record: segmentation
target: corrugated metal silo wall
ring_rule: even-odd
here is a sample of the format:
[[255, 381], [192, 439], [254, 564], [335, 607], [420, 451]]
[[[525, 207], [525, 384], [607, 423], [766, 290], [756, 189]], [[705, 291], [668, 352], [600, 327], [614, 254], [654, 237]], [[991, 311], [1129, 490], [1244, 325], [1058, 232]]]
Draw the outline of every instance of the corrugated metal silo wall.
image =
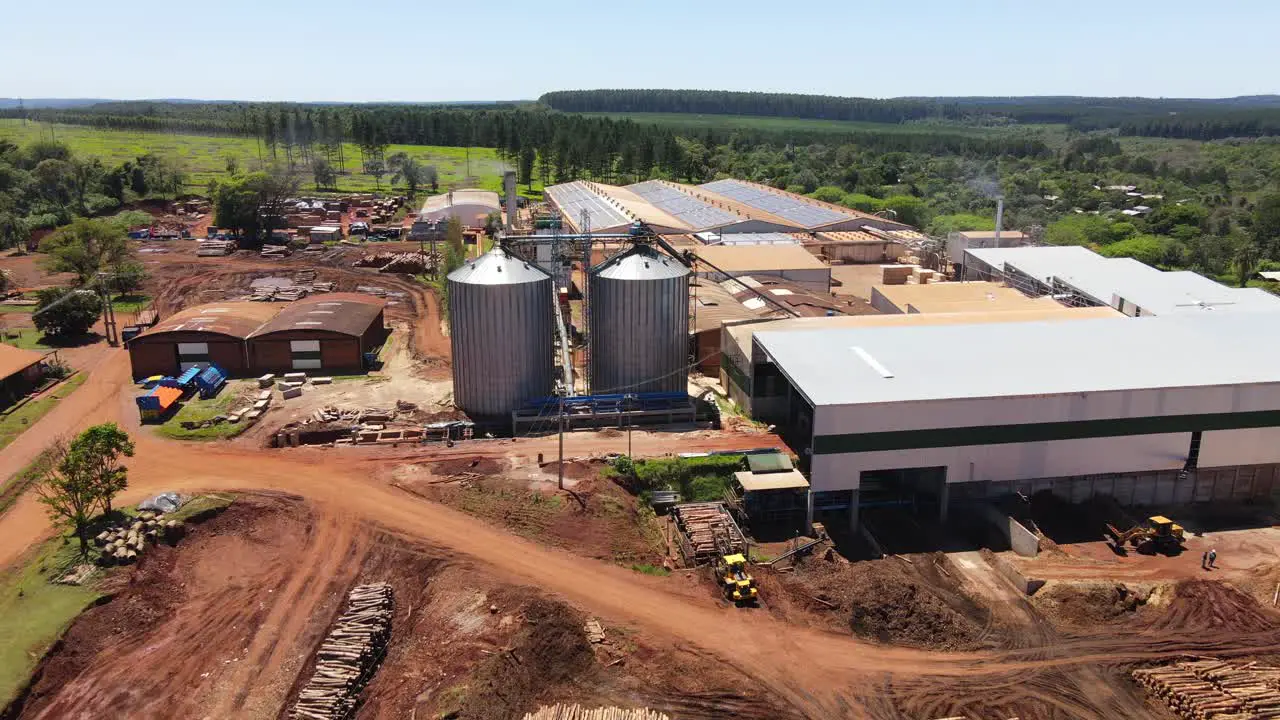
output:
[[550, 278], [534, 282], [501, 285], [473, 284], [450, 281], [450, 321], [455, 404], [474, 419], [509, 420], [511, 412], [529, 400], [551, 395], [554, 387], [552, 305], [552, 287]]
[[591, 393], [598, 394], [633, 392], [673, 392], [687, 390], [688, 340], [688, 278], [687, 274], [681, 277], [652, 280], [620, 280], [591, 275], [589, 286], [591, 365]]

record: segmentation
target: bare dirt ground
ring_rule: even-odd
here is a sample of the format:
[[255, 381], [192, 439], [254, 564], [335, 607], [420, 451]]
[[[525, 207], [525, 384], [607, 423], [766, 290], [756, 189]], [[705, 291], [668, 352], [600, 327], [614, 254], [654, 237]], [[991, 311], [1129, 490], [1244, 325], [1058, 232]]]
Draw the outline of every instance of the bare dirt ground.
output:
[[[364, 695], [360, 718], [438, 717], [450, 713], [480, 720], [519, 717], [543, 702], [632, 702], [637, 695], [650, 705], [686, 708], [685, 717], [719, 717], [728, 709], [740, 718], [794, 717], [754, 689], [751, 680], [732, 670], [702, 667], [696, 654], [654, 644], [621, 628], [607, 627], [605, 643], [592, 645], [583, 633], [586, 615], [531, 588], [501, 582], [445, 551], [396, 537], [371, 526], [315, 511], [296, 497], [256, 494], [242, 497], [220, 516], [196, 528], [178, 548], [155, 548], [121, 584], [113, 600], [84, 612], [48, 659], [15, 717], [42, 718], [278, 717], [309, 672], [313, 650], [340, 609], [341, 599], [351, 584], [378, 580], [393, 584], [397, 606], [387, 658]], [[742, 713], [735, 700], [754, 709]]]
[[[382, 568], [403, 567], [427, 589], [406, 587], [403, 597], [423, 600], [402, 622], [420, 623], [428, 606], [466, 607], [477, 595], [450, 596], [444, 591], [477, 591], [499, 608], [472, 638], [474, 653], [504, 647], [553, 650], [549, 665], [575, 670], [569, 679], [488, 655], [473, 675], [450, 675], [455, 639], [436, 642], [426, 627], [397, 635], [406, 664], [384, 667], [375, 682], [394, 685], [371, 693], [366, 717], [401, 717], [456, 705], [476, 717], [505, 717], [517, 703], [482, 705], [456, 685], [513, 689], [555, 686], [564, 698], [623, 697], [686, 717], [931, 718], [959, 715], [1039, 720], [1163, 716], [1122, 675], [1130, 666], [1193, 653], [1235, 657], [1280, 653], [1280, 627], [1267, 603], [1218, 581], [1187, 581], [1182, 567], [1151, 565], [1148, 580], [1178, 581], [1164, 606], [1149, 605], [1107, 624], [1070, 631], [1000, 587], [973, 557], [945, 564], [911, 561], [912, 601], [936, 595], [939, 628], [977, 626], [976, 636], [958, 633], [938, 651], [910, 618], [883, 616], [869, 595], [904, 585], [896, 557], [839, 580], [814, 579], [805, 592], [828, 597], [841, 610], [829, 614], [781, 589], [778, 604], [757, 611], [728, 608], [686, 576], [651, 577], [620, 566], [614, 548], [592, 534], [612, 532], [609, 488], [593, 487], [589, 477], [571, 478], [599, 516], [563, 529], [557, 516], [531, 523], [506, 515], [507, 501], [480, 482], [481, 510], [457, 510], [466, 499], [406, 486], [401, 467], [425, 465], [427, 474], [504, 473], [556, 454], [556, 437], [478, 441], [443, 447], [264, 450], [232, 442], [186, 445], [139, 433], [125, 503], [162, 490], [249, 490], [298, 496], [268, 514], [303, 530], [239, 528], [186, 561], [179, 552], [159, 585], [171, 591], [135, 601], [140, 618], [162, 618], [139, 639], [122, 618], [123, 637], [102, 631], [106, 663], [95, 653], [34, 699], [29, 712], [65, 717], [46, 708], [105, 708], [112, 697], [147, 718], [162, 699], [203, 717], [266, 717], [286, 702], [345, 586]], [[86, 385], [0, 454], [0, 468], [21, 467], [52, 437], [104, 419], [138, 425], [127, 392], [128, 356], [112, 350], [95, 366]], [[312, 258], [269, 262], [248, 256], [210, 264], [161, 260], [167, 302], [180, 303], [247, 285], [253, 276], [311, 265]], [[599, 617], [619, 643], [600, 675], [591, 674], [559, 610], [506, 595], [504, 588], [528, 586], [566, 610]], [[635, 455], [645, 457], [681, 451], [741, 449], [777, 443], [767, 434], [696, 432], [635, 432]], [[0, 518], [0, 565], [16, 561], [49, 528], [41, 507], [28, 495]], [[414, 357], [426, 359], [425, 380], [447, 372], [447, 345], [430, 292], [405, 295], [423, 320], [414, 325]], [[586, 432], [566, 436], [566, 455], [588, 458], [626, 449], [626, 436]], [[1268, 584], [1270, 560], [1244, 566], [1243, 539], [1239, 558], [1220, 550], [1225, 570], [1204, 576]], [[328, 272], [343, 283], [391, 286], [394, 279], [334, 265]], [[1114, 574], [1119, 564], [1061, 553], [1048, 563], [1078, 564]], [[514, 485], [521, 492], [538, 492], [547, 480], [543, 471]], [[559, 630], [544, 636], [518, 621], [520, 615]], [[854, 608], [863, 608], [862, 636], [853, 633]], [[162, 569], [165, 556], [159, 553], [138, 567]], [[507, 530], [525, 523], [537, 543]], [[639, 663], [652, 675], [629, 673]], [[509, 614], [516, 629], [500, 627]], [[595, 530], [573, 535], [578, 524]], [[210, 283], [186, 279], [203, 273]]]

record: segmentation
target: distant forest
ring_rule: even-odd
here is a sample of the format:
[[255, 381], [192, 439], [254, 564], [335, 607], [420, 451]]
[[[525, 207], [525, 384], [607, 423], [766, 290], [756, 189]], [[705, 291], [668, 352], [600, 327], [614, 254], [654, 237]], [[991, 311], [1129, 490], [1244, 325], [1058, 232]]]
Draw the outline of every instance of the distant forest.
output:
[[538, 101], [556, 110], [572, 112], [716, 114], [893, 123], [933, 121], [981, 124], [1065, 124], [1080, 132], [1115, 128], [1123, 135], [1147, 136], [1203, 140], [1280, 135], [1280, 96], [1255, 96], [1215, 100], [1126, 98], [1047, 97], [894, 98], [885, 100], [800, 94], [689, 90], [605, 90], [547, 92]]

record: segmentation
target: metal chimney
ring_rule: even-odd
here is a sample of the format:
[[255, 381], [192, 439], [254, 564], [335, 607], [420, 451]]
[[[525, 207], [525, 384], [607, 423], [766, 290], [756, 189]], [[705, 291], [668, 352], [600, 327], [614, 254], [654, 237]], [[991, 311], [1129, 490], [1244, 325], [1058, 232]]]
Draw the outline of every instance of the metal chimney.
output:
[[503, 184], [506, 210], [506, 228], [508, 232], [512, 231], [515, 225], [518, 209], [516, 198], [516, 172], [508, 170], [504, 172]]
[[995, 228], [993, 246], [997, 248], [1001, 247], [1000, 242], [1002, 227], [1004, 204], [1004, 198], [1001, 196], [997, 198], [997, 208], [995, 222]]

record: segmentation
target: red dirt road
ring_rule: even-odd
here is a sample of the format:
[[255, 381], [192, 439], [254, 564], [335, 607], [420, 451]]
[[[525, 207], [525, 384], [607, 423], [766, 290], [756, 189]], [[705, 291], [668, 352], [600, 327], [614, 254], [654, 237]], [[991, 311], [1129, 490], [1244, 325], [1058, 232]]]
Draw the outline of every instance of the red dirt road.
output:
[[[844, 636], [784, 624], [766, 613], [737, 611], [666, 590], [662, 580], [523, 540], [462, 513], [400, 491], [384, 480], [386, 467], [404, 459], [554, 453], [555, 439], [463, 443], [453, 449], [367, 453], [361, 450], [302, 449], [266, 451], [226, 444], [179, 444], [137, 432], [137, 456], [129, 462], [131, 487], [122, 500], [128, 503], [162, 490], [268, 489], [297, 494], [309, 501], [324, 539], [308, 557], [309, 569], [278, 590], [304, 608], [315, 602], [317, 589], [344, 571], [342, 560], [356, 543], [358, 521], [365, 520], [470, 558], [502, 579], [541, 588], [614, 623], [636, 628], [647, 635], [698, 649], [752, 677], [809, 717], [905, 717], [885, 701], [886, 685], [932, 698], [927, 709], [953, 707], [961, 686], [988, 709], [1014, 707], [1019, 697], [1049, 709], [1022, 718], [1134, 717], [1133, 698], [1111, 693], [1095, 667], [1165, 657], [1177, 652], [1280, 652], [1280, 631], [1234, 630], [1229, 623], [1213, 633], [1164, 626], [1151, 633], [1123, 632], [1060, 641], [1052, 645], [1003, 652], [937, 653], [873, 645]], [[127, 357], [121, 351], [94, 371], [85, 387], [65, 403], [66, 412], [49, 416], [26, 434], [50, 437], [98, 420], [129, 418], [127, 399], [117, 394], [128, 375]], [[240, 695], [255, 673], [280, 661], [274, 640], [297, 630], [288, 601], [268, 612], [247, 650], [254, 661], [238, 667], [214, 716], [230, 716], [256, 699]], [[28, 495], [0, 520], [0, 566], [14, 561], [48, 528], [41, 509]], [[636, 435], [637, 454], [762, 444], [762, 436], [730, 436], [711, 440], [666, 433]], [[569, 455], [600, 451], [602, 440], [597, 434], [573, 434], [566, 443]], [[18, 455], [11, 447], [0, 453], [0, 467], [10, 468]], [[181, 694], [182, 682], [175, 682], [168, 692]]]

